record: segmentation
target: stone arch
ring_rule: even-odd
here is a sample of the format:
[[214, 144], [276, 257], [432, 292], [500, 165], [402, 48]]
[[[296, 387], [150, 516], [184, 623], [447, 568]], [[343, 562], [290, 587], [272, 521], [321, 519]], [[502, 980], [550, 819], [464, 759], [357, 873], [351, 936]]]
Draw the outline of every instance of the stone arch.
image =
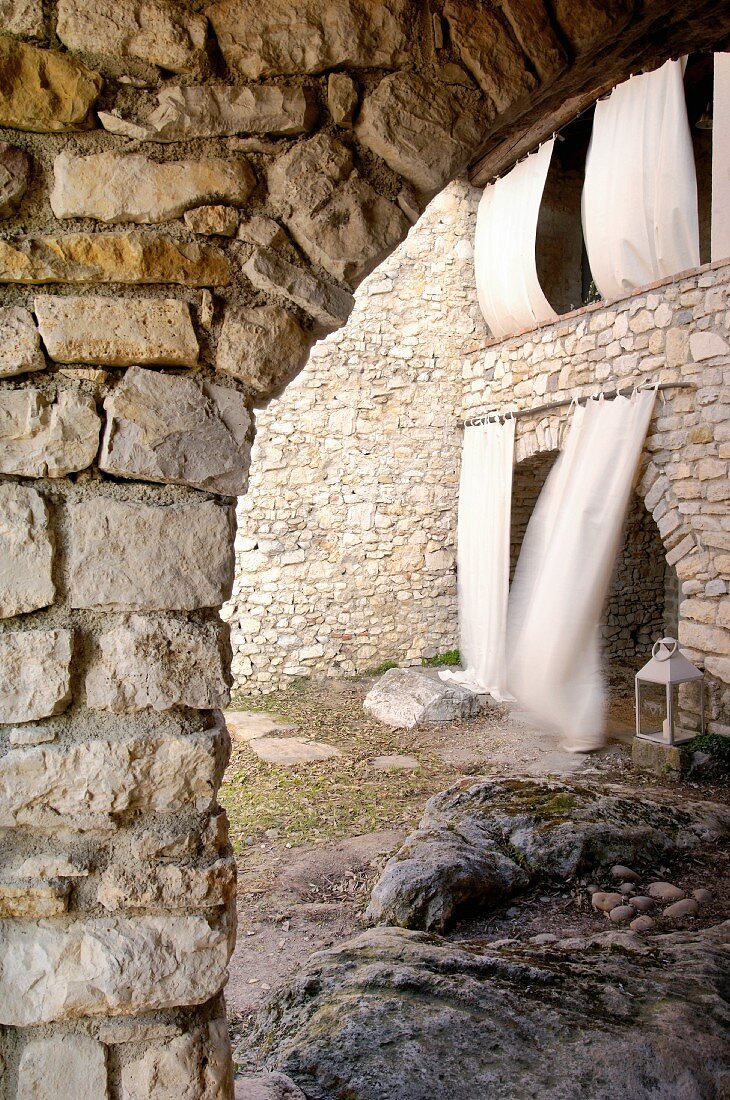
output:
[[[263, 5], [250, 0], [215, 0], [202, 14], [198, 2], [107, 5], [103, 0], [10, 1], [6, 32], [0, 36], [0, 104], [4, 291], [2, 380], [4, 553], [13, 557], [13, 575], [3, 581], [0, 674], [13, 689], [2, 699], [2, 817], [7, 868], [0, 986], [4, 1083], [8, 1095], [51, 1095], [60, 1079], [100, 1098], [161, 1096], [167, 1088], [210, 1100], [233, 1095], [222, 991], [233, 939], [234, 866], [216, 796], [229, 745], [220, 714], [229, 682], [229, 646], [216, 611], [230, 591], [233, 557], [232, 499], [245, 485], [254, 409], [299, 371], [314, 340], [343, 324], [352, 306], [351, 290], [401, 239], [430, 196], [470, 163], [482, 177], [501, 170], [606, 86], [681, 51], [710, 47], [729, 33], [711, 0], [643, 5], [621, 0], [473, 8], [471, 2], [345, 1], [330, 20], [314, 0]], [[158, 89], [161, 110], [135, 118], [139, 87]], [[265, 22], [273, 14], [291, 31], [272, 37]]]

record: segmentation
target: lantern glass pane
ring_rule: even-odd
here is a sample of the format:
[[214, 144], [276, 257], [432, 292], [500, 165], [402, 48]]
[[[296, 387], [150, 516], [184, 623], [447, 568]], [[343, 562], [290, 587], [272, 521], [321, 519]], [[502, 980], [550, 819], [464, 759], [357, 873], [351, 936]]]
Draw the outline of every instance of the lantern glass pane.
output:
[[666, 690], [664, 685], [640, 681], [640, 730], [643, 735], [654, 736], [661, 735], [664, 720], [666, 716]]
[[675, 729], [681, 730], [683, 734], [699, 734], [701, 727], [701, 681], [696, 680], [678, 685], [678, 701], [675, 705], [677, 709], [675, 721]]

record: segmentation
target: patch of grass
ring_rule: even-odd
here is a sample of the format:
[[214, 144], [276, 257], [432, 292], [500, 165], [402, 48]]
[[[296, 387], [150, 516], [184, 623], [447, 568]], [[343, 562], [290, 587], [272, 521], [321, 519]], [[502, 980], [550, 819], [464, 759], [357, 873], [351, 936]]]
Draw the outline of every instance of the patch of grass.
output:
[[379, 664], [360, 673], [357, 677], [372, 677], [379, 676], [392, 669], [398, 667], [398, 662], [393, 660], [385, 660]]
[[[343, 756], [286, 768], [263, 762], [244, 742], [233, 742], [231, 760], [218, 797], [230, 817], [232, 842], [237, 853], [245, 852], [249, 844], [262, 840], [267, 829], [277, 828], [279, 841], [294, 844], [309, 843], [388, 828], [412, 829], [420, 818], [426, 799], [451, 784], [462, 767], [447, 765], [419, 742], [419, 731], [394, 730], [376, 721], [362, 709], [364, 686], [354, 682], [308, 681], [303, 689], [290, 688], [264, 697], [235, 696], [235, 709], [272, 711], [297, 727], [291, 734], [310, 737], [339, 748]], [[417, 771], [380, 771], [372, 767], [373, 758], [396, 753], [416, 754], [422, 767]]]
[[429, 658], [422, 658], [421, 663], [422, 667], [455, 666], [460, 664], [460, 655], [459, 650], [451, 650], [442, 654], [438, 654]]
[[730, 775], [730, 738], [716, 734], [705, 734], [696, 737], [682, 746], [682, 751], [690, 756], [695, 752], [701, 752], [707, 754], [711, 759], [714, 771], [719, 775]]

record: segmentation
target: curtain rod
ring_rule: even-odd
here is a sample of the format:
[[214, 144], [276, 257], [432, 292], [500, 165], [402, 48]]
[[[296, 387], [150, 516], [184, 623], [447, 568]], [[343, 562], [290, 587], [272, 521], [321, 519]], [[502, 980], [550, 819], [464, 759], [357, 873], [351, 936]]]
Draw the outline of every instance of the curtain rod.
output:
[[645, 383], [640, 385], [632, 384], [620, 387], [615, 390], [592, 395], [586, 395], [577, 399], [565, 399], [521, 410], [506, 410], [502, 412], [495, 410], [488, 411], [476, 414], [464, 420], [459, 420], [456, 426], [463, 428], [475, 425], [493, 416], [511, 416], [515, 419], [520, 419], [550, 411], [577, 403], [582, 403], [595, 397], [602, 396], [607, 400], [611, 400], [627, 391], [632, 391], [636, 389], [664, 391], [672, 388], [687, 389], [696, 389], [695, 383], [689, 382], [670, 382], [661, 384]]

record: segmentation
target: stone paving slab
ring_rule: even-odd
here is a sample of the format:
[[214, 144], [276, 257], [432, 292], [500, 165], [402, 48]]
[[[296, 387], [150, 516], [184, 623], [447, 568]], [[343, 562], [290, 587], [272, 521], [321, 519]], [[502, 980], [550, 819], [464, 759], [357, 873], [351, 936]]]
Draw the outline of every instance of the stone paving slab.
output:
[[274, 716], [257, 712], [243, 710], [245, 711], [226, 711], [225, 716], [226, 725], [233, 740], [249, 742], [254, 739], [263, 737], [272, 733], [293, 730], [297, 727]]
[[295, 737], [263, 737], [259, 736], [249, 741], [249, 745], [255, 754], [267, 762], [284, 766], [291, 766], [303, 763], [325, 760], [334, 757], [342, 756], [340, 750], [333, 746], [318, 742]]
[[376, 758], [371, 762], [371, 766], [376, 769], [382, 771], [405, 770], [418, 770], [421, 766], [419, 761], [414, 757], [406, 755], [393, 754]]

